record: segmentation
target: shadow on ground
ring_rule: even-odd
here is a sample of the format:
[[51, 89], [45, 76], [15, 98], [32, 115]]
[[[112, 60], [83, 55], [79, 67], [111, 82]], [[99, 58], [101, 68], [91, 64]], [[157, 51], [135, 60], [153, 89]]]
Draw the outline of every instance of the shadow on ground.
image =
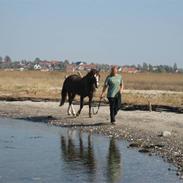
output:
[[[30, 121], [32, 122], [45, 123], [58, 126], [63, 127], [71, 128], [72, 127], [84, 127], [101, 126], [108, 125], [110, 124], [99, 122], [85, 122], [87, 123], [75, 121], [69, 121], [68, 123], [67, 119], [69, 119], [68, 117], [64, 118], [56, 118], [52, 116], [31, 116], [29, 117], [25, 117], [17, 118], [15, 119], [24, 120]], [[73, 117], [72, 119], [74, 119]], [[71, 120], [71, 117], [70, 118]]]
[[15, 119], [24, 120], [35, 122], [48, 123], [53, 120], [58, 120], [58, 119], [52, 116], [28, 116], [30, 117], [25, 117], [17, 118]]

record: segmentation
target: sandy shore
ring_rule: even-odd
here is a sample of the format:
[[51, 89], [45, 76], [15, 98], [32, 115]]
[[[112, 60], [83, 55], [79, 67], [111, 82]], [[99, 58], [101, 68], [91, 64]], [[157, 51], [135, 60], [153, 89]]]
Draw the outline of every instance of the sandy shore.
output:
[[[20, 102], [6, 102], [0, 101], [0, 116], [5, 117], [18, 118], [44, 122], [65, 127], [77, 128], [94, 133], [101, 133], [108, 136], [114, 136], [117, 138], [122, 138], [128, 140], [131, 148], [138, 148], [139, 152], [147, 153], [150, 155], [157, 155], [162, 156], [163, 159], [174, 164], [178, 168], [177, 175], [181, 177], [181, 172], [183, 172], [183, 114], [170, 113], [164, 112], [131, 111], [119, 111], [117, 118], [117, 123], [115, 126], [110, 124], [109, 117], [109, 111], [108, 106], [102, 106], [99, 111], [98, 115], [94, 115], [91, 119], [88, 116], [88, 107], [85, 105], [83, 111], [80, 116], [76, 118], [71, 116], [67, 116], [66, 113], [68, 104], [66, 104], [62, 107], [58, 107], [58, 103], [52, 102], [32, 102], [28, 101]], [[75, 106], [76, 111], [79, 106]], [[162, 135], [163, 131], [166, 134]]]

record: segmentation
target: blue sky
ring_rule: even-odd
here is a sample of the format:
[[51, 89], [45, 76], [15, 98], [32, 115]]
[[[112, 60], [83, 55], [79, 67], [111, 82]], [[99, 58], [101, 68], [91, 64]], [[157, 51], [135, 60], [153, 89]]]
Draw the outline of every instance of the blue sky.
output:
[[153, 64], [165, 64], [172, 65], [175, 61], [179, 67], [183, 67], [183, 0], [0, 0], [0, 56], [10, 55], [14, 60], [19, 59], [29, 59], [33, 60], [36, 56], [42, 59], [57, 59], [62, 60], [67, 59], [71, 61], [82, 61], [103, 63], [124, 65], [125, 64], [136, 64], [146, 62]]

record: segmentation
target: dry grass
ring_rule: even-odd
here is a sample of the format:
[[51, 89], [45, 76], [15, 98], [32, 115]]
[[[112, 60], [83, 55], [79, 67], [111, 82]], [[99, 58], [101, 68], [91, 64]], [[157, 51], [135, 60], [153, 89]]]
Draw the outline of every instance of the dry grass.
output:
[[57, 95], [58, 91], [62, 84], [65, 73], [57, 72], [41, 72], [31, 71], [21, 72], [15, 71], [11, 72], [1, 71], [0, 74], [0, 89], [1, 93], [8, 94], [13, 94], [16, 96], [29, 96], [40, 97], [40, 96], [44, 97], [52, 95], [51, 98], [59, 97]]
[[[123, 96], [123, 100], [128, 103], [145, 104], [150, 100], [154, 104], [159, 104], [179, 106], [183, 105], [183, 74], [176, 74], [142, 73], [136, 74], [123, 74], [123, 78], [126, 90], [127, 89], [130, 91], [125, 91]], [[28, 71], [23, 72], [15, 71], [0, 71], [0, 96], [8, 96], [6, 95], [17, 97], [26, 97], [26, 96], [38, 98], [43, 97], [41, 98], [60, 99], [60, 89], [63, 83], [65, 76], [70, 74], [63, 72], [50, 72]], [[101, 73], [101, 85], [98, 92], [96, 94], [96, 100], [98, 100], [99, 93], [101, 92], [103, 82], [108, 73]], [[132, 92], [135, 90], [163, 90], [166, 91], [161, 93], [151, 92]], [[175, 91], [173, 92], [165, 92], [167, 91]]]
[[[161, 90], [178, 91], [183, 91], [183, 74], [156, 73], [142, 73], [132, 74], [124, 73], [123, 76], [124, 83], [125, 85], [125, 89], [145, 90]], [[106, 77], [107, 73], [102, 73], [102, 79]]]

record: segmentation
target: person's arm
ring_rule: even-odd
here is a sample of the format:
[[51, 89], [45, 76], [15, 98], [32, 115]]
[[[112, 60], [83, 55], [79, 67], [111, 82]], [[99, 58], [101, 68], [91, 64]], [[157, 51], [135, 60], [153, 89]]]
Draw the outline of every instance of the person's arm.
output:
[[124, 89], [124, 84], [122, 79], [121, 78], [120, 91], [121, 95], [122, 94]]
[[103, 98], [104, 96], [105, 90], [106, 92], [107, 86], [105, 85], [104, 84], [101, 95], [100, 94], [100, 98]]

